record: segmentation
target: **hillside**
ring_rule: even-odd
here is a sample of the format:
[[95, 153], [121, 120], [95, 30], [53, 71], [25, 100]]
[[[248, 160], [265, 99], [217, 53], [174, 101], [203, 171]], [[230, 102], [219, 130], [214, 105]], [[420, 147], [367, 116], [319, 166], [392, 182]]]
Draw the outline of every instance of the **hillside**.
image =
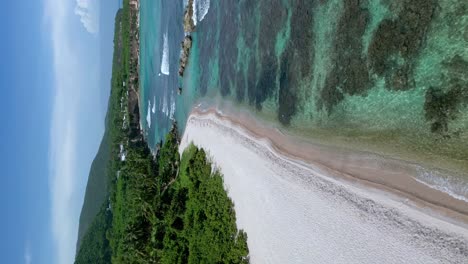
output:
[[[108, 112], [106, 116], [105, 132], [98, 151], [90, 169], [83, 205], [80, 216], [79, 225], [77, 245], [77, 252], [79, 251], [80, 245], [82, 240], [91, 224], [108, 197], [108, 182], [107, 167], [109, 163], [111, 150], [109, 144], [110, 144], [109, 133], [110, 118], [109, 114], [112, 107], [111, 99], [109, 99], [109, 103]], [[122, 10], [119, 10], [116, 15], [115, 22], [114, 44], [113, 67], [112, 80], [111, 85], [117, 82], [117, 78], [116, 73], [120, 67], [122, 50], [121, 35]]]
[[77, 252], [80, 247], [81, 242], [93, 220], [106, 200], [107, 196], [107, 179], [106, 168], [109, 161], [110, 149], [109, 147], [107, 133], [105, 133], [100, 145], [98, 152], [92, 164], [89, 175], [86, 189], [84, 202], [80, 216], [78, 236], [77, 247]]

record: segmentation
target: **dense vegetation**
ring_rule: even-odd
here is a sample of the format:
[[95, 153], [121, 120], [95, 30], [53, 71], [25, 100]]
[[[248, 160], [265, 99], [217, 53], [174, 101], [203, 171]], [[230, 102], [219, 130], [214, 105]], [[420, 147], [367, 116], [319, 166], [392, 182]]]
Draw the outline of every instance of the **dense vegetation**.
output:
[[111, 251], [108, 238], [106, 233], [111, 226], [112, 217], [110, 212], [107, 208], [103, 206], [97, 215], [95, 216], [94, 220], [85, 234], [81, 242], [81, 246], [79, 251], [76, 257], [75, 263], [84, 263], [103, 264], [110, 263], [111, 259]]
[[237, 230], [232, 202], [225, 192], [222, 177], [217, 170], [213, 172], [204, 150], [192, 146], [184, 152], [181, 161], [178, 152], [178, 138], [175, 126], [154, 158], [145, 144], [131, 144], [127, 151], [127, 158], [122, 164], [115, 181], [115, 189], [111, 190], [110, 205], [101, 209], [85, 236], [75, 263], [248, 263], [247, 234]]
[[94, 219], [99, 212], [102, 206], [106, 201], [107, 197], [107, 171], [106, 167], [109, 162], [109, 144], [106, 132], [102, 140], [97, 154], [91, 166], [90, 173], [89, 173], [87, 186], [85, 194], [85, 198], [81, 212], [79, 223], [80, 228], [78, 234], [77, 249], [79, 249], [82, 241], [86, 233], [90, 227]]
[[[155, 154], [151, 153], [143, 137], [139, 127], [138, 104], [136, 110], [132, 94], [138, 85], [138, 75], [135, 67], [133, 34], [134, 30], [135, 16], [129, 6], [128, 0], [125, 0], [123, 9], [117, 13], [114, 46], [114, 57], [111, 92], [106, 120], [106, 130], [103, 145], [108, 155], [106, 159], [100, 159], [100, 163], [107, 162], [104, 170], [99, 170], [100, 176], [105, 178], [107, 190], [94, 219], [85, 232], [79, 245], [75, 263], [249, 263], [246, 232], [237, 230], [233, 204], [225, 192], [222, 177], [217, 171], [213, 171], [204, 151], [192, 146], [180, 157], [178, 149], [179, 145], [179, 137], [175, 125]], [[96, 182], [89, 178], [85, 202], [99, 190], [91, 185]]]
[[146, 147], [133, 147], [128, 150], [128, 157], [117, 181], [117, 187], [112, 196], [113, 214], [112, 229], [109, 235], [113, 252], [112, 263], [248, 263], [247, 237], [245, 233], [237, 230], [232, 202], [225, 192], [221, 175], [217, 172], [212, 172], [212, 166], [207, 160], [205, 152], [193, 146], [184, 153], [181, 162], [179, 158], [176, 128], [168, 135], [155, 160]]

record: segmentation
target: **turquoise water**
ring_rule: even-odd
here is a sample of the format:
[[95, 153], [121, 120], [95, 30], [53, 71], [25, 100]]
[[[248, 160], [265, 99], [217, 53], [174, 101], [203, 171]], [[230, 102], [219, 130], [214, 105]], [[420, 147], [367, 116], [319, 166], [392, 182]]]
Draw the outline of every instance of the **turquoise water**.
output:
[[[240, 107], [251, 109], [259, 115], [271, 117], [278, 125], [324, 143], [348, 145], [363, 150], [369, 150], [416, 162], [423, 161], [433, 166], [453, 169], [466, 175], [468, 166], [468, 3], [460, 0], [430, 1], [425, 0], [371, 1], [317, 0], [282, 0], [198, 1], [199, 7], [209, 3], [208, 13], [197, 25], [189, 65], [183, 79], [177, 76], [180, 42], [184, 35], [182, 29], [183, 1], [162, 1], [142, 0], [141, 16], [142, 62], [142, 119], [151, 146], [158, 142], [170, 127], [172, 117], [177, 120], [182, 132], [188, 114], [194, 103], [207, 98], [220, 98], [234, 102]], [[161, 62], [163, 35], [167, 32], [169, 41], [170, 76], [157, 76]], [[156, 98], [156, 112], [150, 115], [151, 127], [147, 123], [148, 103]], [[167, 114], [165, 106], [175, 104], [175, 112]], [[175, 91], [180, 84], [183, 88], [182, 96], [178, 96]]]
[[[182, 1], [164, 1], [142, 0], [140, 4], [141, 5], [140, 18], [140, 28], [141, 44], [140, 63], [141, 79], [140, 83], [141, 115], [141, 124], [145, 131], [147, 139], [151, 148], [155, 146], [169, 130], [172, 125], [172, 120], [176, 115], [176, 101], [177, 89], [181, 81], [177, 75], [179, 54], [180, 50], [180, 41], [184, 35], [180, 19], [183, 13], [183, 5]], [[167, 41], [167, 61], [163, 61], [164, 39], [166, 35]], [[164, 74], [165, 68], [161, 65], [165, 63], [169, 63], [169, 75]]]

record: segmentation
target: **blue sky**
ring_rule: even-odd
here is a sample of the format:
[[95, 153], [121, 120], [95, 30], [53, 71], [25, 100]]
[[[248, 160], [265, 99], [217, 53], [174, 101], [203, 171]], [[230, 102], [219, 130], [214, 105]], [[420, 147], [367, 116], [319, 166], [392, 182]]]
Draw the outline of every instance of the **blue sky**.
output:
[[3, 235], [0, 241], [0, 263], [73, 263], [79, 216], [90, 166], [98, 148], [103, 133], [105, 112], [110, 83], [114, 16], [119, 3], [115, 0], [25, 0], [21, 1], [5, 1], [1, 10], [0, 21], [2, 62], [0, 66], [0, 82], [3, 101], [0, 106], [4, 121], [0, 134], [1, 138], [0, 157], [4, 182], [0, 184], [1, 210], [0, 228]]

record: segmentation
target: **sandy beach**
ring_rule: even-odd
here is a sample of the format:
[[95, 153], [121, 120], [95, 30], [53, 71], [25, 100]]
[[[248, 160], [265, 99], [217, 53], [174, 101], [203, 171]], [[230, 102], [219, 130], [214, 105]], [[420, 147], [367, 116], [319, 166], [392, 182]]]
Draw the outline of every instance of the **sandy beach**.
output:
[[413, 164], [406, 164], [396, 160], [384, 159], [375, 155], [345, 151], [308, 143], [290, 137], [248, 116], [225, 116], [213, 109], [203, 111], [194, 109], [188, 121], [181, 143], [181, 151], [192, 142], [206, 150], [224, 175], [226, 188], [235, 205], [238, 226], [247, 232], [252, 263], [466, 263], [468, 256], [468, 202], [432, 188], [411, 177], [419, 169]]

